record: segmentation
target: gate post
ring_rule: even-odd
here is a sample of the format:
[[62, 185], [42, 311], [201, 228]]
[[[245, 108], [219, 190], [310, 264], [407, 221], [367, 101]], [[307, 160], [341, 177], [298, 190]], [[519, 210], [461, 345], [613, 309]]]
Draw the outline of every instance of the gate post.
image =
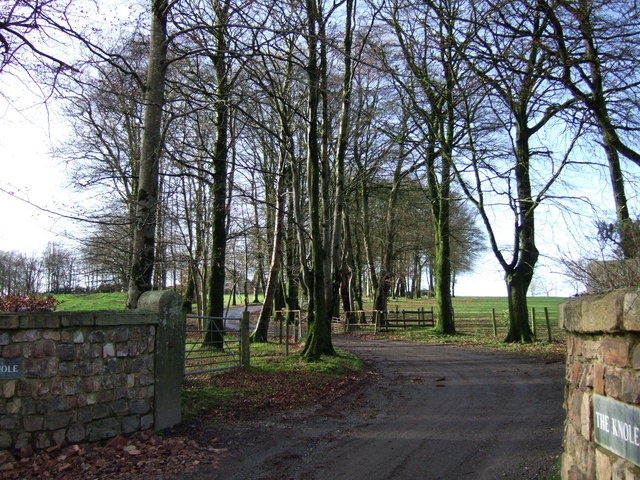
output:
[[163, 291], [149, 291], [142, 294], [139, 299], [137, 309], [158, 313], [158, 322], [155, 349], [154, 428], [160, 430], [177, 425], [181, 420], [181, 392], [184, 375], [185, 340], [185, 315], [182, 309], [182, 301], [180, 296], [176, 291], [167, 290]]
[[249, 331], [250, 325], [249, 321], [250, 317], [250, 313], [248, 311], [244, 311], [241, 318], [240, 325], [240, 363], [241, 367], [245, 368], [250, 366], [250, 335]]

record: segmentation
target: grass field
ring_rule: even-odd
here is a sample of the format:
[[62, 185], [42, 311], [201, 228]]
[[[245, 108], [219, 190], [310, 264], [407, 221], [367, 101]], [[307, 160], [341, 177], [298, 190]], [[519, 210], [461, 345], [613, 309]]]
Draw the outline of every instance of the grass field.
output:
[[[53, 295], [62, 302], [57, 309], [59, 311], [76, 311], [99, 310], [121, 310], [125, 308], [127, 296], [126, 292], [117, 292], [113, 293], [97, 293], [75, 294], [65, 294]], [[225, 295], [225, 306], [229, 301], [229, 295]], [[243, 303], [243, 298], [237, 296], [237, 301]]]
[[77, 311], [100, 310], [121, 310], [125, 309], [127, 294], [123, 292], [118, 292], [114, 293], [99, 293], [77, 294], [64, 294], [54, 295], [61, 303], [56, 310], [60, 311]]
[[[453, 301], [456, 320], [474, 319], [488, 320], [492, 318], [494, 311], [498, 324], [506, 324], [507, 304], [507, 297], [455, 297]], [[60, 311], [107, 310], [119, 310], [125, 308], [126, 300], [126, 293], [122, 292], [114, 293], [72, 294], [54, 295], [62, 303], [56, 308]], [[535, 310], [537, 321], [544, 324], [545, 307], [552, 325], [557, 327], [558, 313], [558, 305], [567, 299], [563, 297], [528, 297], [528, 307]], [[403, 298], [389, 299], [388, 306], [389, 310], [415, 310], [422, 308], [428, 310], [437, 306], [434, 298], [423, 297], [419, 299], [407, 299]], [[372, 306], [372, 299], [365, 303], [365, 310], [370, 310]], [[225, 304], [230, 305], [229, 296], [225, 295]]]
[[[505, 338], [508, 328], [508, 306], [506, 297], [455, 297], [453, 301], [456, 330], [463, 335], [492, 336], [499, 338]], [[565, 333], [558, 328], [558, 305], [567, 299], [563, 297], [528, 297], [528, 304], [531, 324], [535, 312], [535, 332], [538, 339], [548, 338], [546, 316], [548, 316], [552, 339], [562, 341]], [[434, 298], [423, 297], [419, 299], [389, 299], [388, 306], [389, 311], [413, 311], [423, 308], [428, 311], [432, 308], [436, 312], [436, 302]], [[365, 303], [365, 310], [372, 308], [372, 302]], [[494, 331], [493, 319], [495, 314], [496, 335], [493, 335]]]
[[[497, 314], [502, 314], [508, 310], [507, 297], [454, 297], [453, 300], [454, 309], [456, 316], [472, 315], [484, 312], [491, 312], [494, 308]], [[565, 297], [528, 297], [527, 300], [529, 308], [535, 308], [537, 312], [543, 312], [546, 306], [549, 312], [550, 318], [557, 320], [557, 305], [567, 300]], [[394, 299], [389, 299], [388, 305], [390, 310], [397, 308], [409, 310], [424, 307], [428, 308], [432, 306], [436, 306], [435, 298], [423, 297], [419, 299], [406, 299], [402, 298]], [[373, 303], [367, 303], [364, 308], [370, 308]]]

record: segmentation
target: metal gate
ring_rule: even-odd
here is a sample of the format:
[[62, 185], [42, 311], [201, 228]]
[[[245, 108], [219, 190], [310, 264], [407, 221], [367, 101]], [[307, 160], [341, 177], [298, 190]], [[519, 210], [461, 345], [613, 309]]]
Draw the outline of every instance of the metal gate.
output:
[[[241, 367], [244, 363], [242, 357], [248, 358], [248, 342], [243, 342], [243, 318], [221, 317], [208, 317], [188, 315], [186, 325], [185, 358], [185, 375], [194, 375]], [[207, 334], [214, 336], [221, 341], [215, 342], [207, 342]], [[248, 316], [247, 318], [247, 334], [248, 332]], [[222, 326], [217, 328], [216, 323]], [[246, 348], [246, 355], [243, 355]]]

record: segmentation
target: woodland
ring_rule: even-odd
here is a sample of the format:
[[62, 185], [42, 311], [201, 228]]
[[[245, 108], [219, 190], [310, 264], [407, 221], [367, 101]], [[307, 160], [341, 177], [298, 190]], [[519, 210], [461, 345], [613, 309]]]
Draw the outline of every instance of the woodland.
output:
[[[638, 223], [629, 211], [627, 170], [640, 166], [638, 139], [640, 8], [635, 2], [616, 0], [349, 0], [289, 2], [266, 0], [152, 0], [144, 2], [93, 2], [82, 0], [27, 0], [0, 5], [0, 75], [18, 75], [38, 85], [45, 101], [60, 104], [74, 134], [55, 153], [69, 165], [71, 187], [96, 194], [72, 213], [84, 228], [77, 256], [54, 244], [39, 264], [49, 289], [72, 289], [80, 276], [85, 287], [111, 286], [128, 290], [128, 308], [135, 308], [140, 293], [155, 288], [178, 287], [197, 314], [222, 317], [225, 293], [236, 292], [248, 300], [264, 293], [263, 309], [253, 339], [262, 342], [272, 309], [307, 310], [309, 326], [303, 356], [311, 361], [333, 353], [329, 321], [341, 311], [361, 310], [370, 296], [376, 310], [385, 311], [388, 297], [432, 295], [437, 299], [436, 332], [455, 333], [452, 303], [456, 276], [472, 270], [479, 254], [489, 248], [503, 271], [509, 307], [509, 342], [530, 342], [533, 338], [528, 319], [527, 295], [539, 258], [536, 212], [543, 206], [589, 211], [590, 199], [572, 196], [570, 179], [580, 173], [603, 172], [609, 179], [616, 215], [593, 231], [610, 242], [616, 258], [636, 257]], [[33, 284], [14, 276], [25, 271], [13, 252], [1, 252], [0, 290], [5, 294]]]

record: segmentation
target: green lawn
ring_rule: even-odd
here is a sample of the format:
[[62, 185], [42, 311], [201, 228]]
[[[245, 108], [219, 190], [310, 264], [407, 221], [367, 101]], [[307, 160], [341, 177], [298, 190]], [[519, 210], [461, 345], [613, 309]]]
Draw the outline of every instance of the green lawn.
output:
[[[465, 315], [476, 314], [482, 312], [491, 312], [494, 308], [497, 314], [507, 311], [507, 297], [453, 297], [454, 312], [458, 315]], [[557, 305], [567, 300], [565, 297], [528, 297], [527, 300], [529, 308], [535, 308], [537, 312], [543, 312], [545, 307], [547, 307], [551, 318], [557, 318]], [[389, 299], [388, 305], [390, 310], [396, 309], [396, 305], [400, 310], [404, 309], [408, 310], [423, 307], [428, 308], [432, 306], [436, 306], [435, 298], [423, 297], [419, 299], [406, 299], [402, 298], [394, 299]], [[364, 307], [369, 309], [372, 303], [370, 303]]]
[[76, 294], [62, 294], [54, 295], [61, 303], [56, 310], [60, 311], [75, 311], [108, 310], [123, 310], [126, 304], [127, 294], [123, 292], [118, 292], [114, 293], [98, 293]]
[[[63, 294], [53, 295], [62, 302], [57, 309], [59, 311], [76, 311], [99, 310], [121, 310], [125, 308], [127, 296], [126, 292], [117, 292], [113, 293], [96, 293], [74, 294]], [[240, 296], [236, 296], [236, 300], [242, 306], [244, 298]], [[225, 294], [225, 305], [229, 305], [230, 296]], [[253, 299], [253, 295], [250, 295], [250, 301]], [[262, 295], [258, 298], [262, 299]]]

